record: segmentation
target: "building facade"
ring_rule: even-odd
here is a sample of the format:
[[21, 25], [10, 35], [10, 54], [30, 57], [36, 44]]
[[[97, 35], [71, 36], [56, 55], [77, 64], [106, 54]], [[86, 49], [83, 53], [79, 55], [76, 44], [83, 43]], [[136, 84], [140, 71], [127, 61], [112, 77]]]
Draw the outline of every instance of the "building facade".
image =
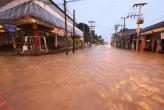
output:
[[[142, 29], [141, 30], [140, 37], [138, 39], [139, 41], [138, 44], [139, 42], [138, 46], [139, 44], [138, 50], [141, 51], [150, 51], [160, 53], [164, 53], [164, 21], [160, 22], [155, 24]], [[111, 41], [111, 45], [114, 47], [127, 49], [136, 50], [136, 44], [137, 38], [137, 34], [135, 29], [127, 29], [127, 30], [123, 32], [124, 31], [120, 30], [121, 31], [114, 34], [113, 35]]]
[[135, 49], [136, 35], [135, 29], [124, 29], [126, 30], [121, 30], [118, 32], [114, 34], [113, 35], [111, 41], [111, 45], [114, 47], [126, 49], [133, 49], [131, 50]]
[[[15, 49], [19, 50], [23, 49], [23, 46], [26, 45], [26, 50], [29, 49], [53, 49], [63, 47], [68, 43], [67, 41], [67, 37], [65, 37], [65, 26], [64, 11], [59, 7], [51, 0], [0, 0], [0, 50], [11, 49]], [[73, 21], [71, 17], [67, 15], [67, 22], [68, 26], [67, 27], [68, 37], [72, 37], [73, 31]], [[83, 33], [76, 25], [75, 27], [75, 33], [76, 39], [83, 40]]]
[[141, 50], [150, 51], [151, 51], [159, 53], [164, 53], [164, 21], [157, 23], [153, 25], [147, 27], [143, 29], [141, 33], [142, 41], [140, 46], [141, 48]]

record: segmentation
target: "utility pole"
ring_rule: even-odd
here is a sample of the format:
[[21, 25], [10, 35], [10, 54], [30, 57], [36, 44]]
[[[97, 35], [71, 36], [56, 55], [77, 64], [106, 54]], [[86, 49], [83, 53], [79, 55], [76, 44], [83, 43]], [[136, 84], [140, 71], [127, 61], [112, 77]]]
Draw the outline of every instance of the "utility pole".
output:
[[90, 29], [90, 33], [91, 41], [91, 45], [93, 42], [93, 35], [91, 35], [93, 30], [94, 32], [95, 30], [95, 21], [89, 21], [87, 22], [91, 25], [89, 25]]
[[[130, 14], [126, 17], [129, 18], [133, 18], [134, 17], [135, 18], [139, 16], [139, 14], [132, 14], [134, 13]], [[141, 15], [142, 15], [142, 14], [141, 13]]]
[[[135, 13], [136, 14], [131, 13], [133, 14], [130, 14], [126, 17], [131, 18], [135, 18], [139, 16], [140, 15]], [[132, 42], [132, 50], [137, 50], [135, 49], [137, 48], [134, 49], [134, 42]]]
[[116, 25], [114, 25], [115, 30], [115, 34], [116, 34], [118, 30], [118, 26]]
[[[122, 35], [122, 40], [123, 38], [124, 39], [126, 30], [126, 21], [127, 17], [121, 17], [122, 20], [123, 18], [123, 22], [124, 26], [123, 24]], [[122, 48], [126, 47], [123, 45], [126, 43], [122, 42]], [[124, 41], [124, 40], [123, 40], [123, 41]]]
[[73, 10], [73, 53], [75, 53], [75, 10]]
[[86, 35], [85, 29], [85, 25], [83, 25], [83, 31], [84, 43], [85, 41], [85, 33]]
[[68, 55], [68, 39], [67, 36], [68, 38], [67, 34], [68, 36], [67, 29], [67, 14], [66, 3], [67, 5], [66, 0], [64, 0], [64, 11], [65, 23], [65, 31], [66, 43], [65, 50], [66, 48], [66, 55]]
[[142, 17], [143, 15], [141, 13], [141, 8], [148, 3], [136, 3], [138, 4], [134, 4], [133, 7], [139, 7], [138, 10], [139, 12], [138, 13], [137, 26], [136, 33], [137, 31], [137, 37], [136, 41], [137, 39], [136, 44], [136, 51], [138, 51], [139, 44], [140, 30], [140, 24], [143, 24], [144, 23], [144, 19]]
[[85, 34], [86, 36], [86, 31], [84, 23], [82, 29], [83, 27], [82, 31], [83, 29], [83, 48], [84, 50], [85, 45], [86, 41], [85, 43], [86, 39], [85, 36], [86, 38]]
[[126, 22], [127, 17], [121, 17], [121, 19], [123, 19], [124, 24], [123, 22], [124, 26], [123, 24], [124, 27], [123, 30], [125, 30]]
[[116, 24], [118, 25], [114, 25], [115, 31], [115, 35], [117, 33], [118, 29], [118, 27], [122, 26], [124, 25], [122, 25]]
[[81, 1], [79, 0], [72, 0], [68, 1], [64, 0], [64, 5], [63, 3], [64, 7], [64, 11], [65, 25], [65, 30], [66, 44], [65, 48], [66, 50], [66, 55], [68, 55], [68, 38], [66, 37], [68, 37], [67, 24], [67, 3], [72, 2]]
[[118, 27], [122, 27], [124, 25], [117, 24], [115, 26], [114, 24], [115, 32], [115, 44], [116, 48], [118, 45], [121, 45], [117, 43], [118, 39], [117, 33], [118, 29]]
[[91, 30], [95, 30], [95, 21], [88, 21], [88, 22], [90, 25], [89, 26]]

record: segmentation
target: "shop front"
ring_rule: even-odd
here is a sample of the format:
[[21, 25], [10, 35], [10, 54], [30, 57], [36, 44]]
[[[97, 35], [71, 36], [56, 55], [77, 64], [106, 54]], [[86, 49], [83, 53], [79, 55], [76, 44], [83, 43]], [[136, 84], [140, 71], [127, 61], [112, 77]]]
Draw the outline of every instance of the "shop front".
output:
[[141, 45], [142, 49], [142, 50], [155, 52], [159, 53], [163, 53], [164, 49], [163, 48], [164, 36], [163, 32], [164, 34], [164, 21], [162, 22], [160, 22], [156, 24], [150, 26], [143, 29], [141, 33], [142, 41]]
[[[24, 46], [26, 50], [30, 49], [31, 50], [45, 50], [45, 48], [50, 49], [62, 48], [66, 46], [65, 30], [64, 29], [65, 27], [63, 15], [64, 15], [63, 11], [53, 3], [50, 2], [51, 5], [48, 5], [45, 9], [44, 5], [44, 1], [41, 0], [37, 2], [28, 0], [23, 2], [22, 3], [22, 4], [12, 1], [14, 2], [16, 6], [14, 7], [10, 7], [4, 6], [5, 11], [0, 11], [0, 50], [5, 50], [3, 49], [10, 50], [16, 50], [21, 51]], [[72, 34], [72, 20], [68, 15], [67, 32], [68, 32], [70, 37]], [[83, 33], [76, 26], [75, 30], [75, 34], [81, 37], [82, 37]], [[8, 3], [11, 4], [11, 2]]]
[[162, 50], [163, 40], [161, 36], [161, 32], [156, 32], [158, 33], [153, 33], [142, 36], [142, 41], [141, 46], [142, 50], [156, 52], [161, 52]]

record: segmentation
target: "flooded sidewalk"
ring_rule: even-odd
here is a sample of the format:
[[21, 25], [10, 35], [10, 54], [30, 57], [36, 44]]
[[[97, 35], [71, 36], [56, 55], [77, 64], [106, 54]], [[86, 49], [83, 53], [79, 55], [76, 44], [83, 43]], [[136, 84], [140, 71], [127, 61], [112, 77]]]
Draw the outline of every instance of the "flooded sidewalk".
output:
[[164, 55], [160, 54], [143, 52], [143, 53], [134, 51], [122, 50], [116, 49], [109, 46], [99, 46], [88, 49], [79, 50], [74, 54], [67, 56], [64, 53], [51, 55], [23, 57], [13, 56], [0, 56], [0, 110], [164, 110]]

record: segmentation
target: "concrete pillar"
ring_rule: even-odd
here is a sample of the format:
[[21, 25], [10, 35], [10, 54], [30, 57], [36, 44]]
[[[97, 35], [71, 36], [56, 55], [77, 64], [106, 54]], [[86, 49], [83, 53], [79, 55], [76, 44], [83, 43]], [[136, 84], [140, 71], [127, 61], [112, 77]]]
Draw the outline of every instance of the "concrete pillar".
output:
[[44, 39], [43, 37], [45, 45], [46, 51], [47, 52], [48, 52], [48, 48], [45, 36]]
[[56, 34], [55, 39], [55, 46], [57, 49], [58, 45], [58, 36]]
[[151, 51], [154, 51], [154, 43], [155, 45], [154, 41], [155, 43], [154, 39], [151, 39]]
[[132, 40], [132, 50], [134, 50], [134, 46], [135, 48], [134, 43], [134, 42]]
[[39, 37], [39, 47], [40, 51], [42, 47], [41, 44], [41, 37]]
[[161, 49], [161, 41], [159, 40], [157, 40], [157, 47], [156, 52], [159, 53]]
[[12, 40], [13, 44], [13, 48], [16, 49], [16, 44], [15, 37], [13, 33], [11, 33]]
[[144, 51], [146, 44], [146, 42], [144, 38], [143, 38], [141, 42], [141, 51]]
[[39, 49], [39, 36], [38, 38], [39, 34], [38, 30], [34, 30], [34, 37], [35, 35], [34, 40], [34, 47], [35, 49]]
[[39, 37], [39, 33], [38, 29], [37, 24], [33, 24], [34, 36], [34, 49], [39, 49], [39, 38], [38, 35]]

